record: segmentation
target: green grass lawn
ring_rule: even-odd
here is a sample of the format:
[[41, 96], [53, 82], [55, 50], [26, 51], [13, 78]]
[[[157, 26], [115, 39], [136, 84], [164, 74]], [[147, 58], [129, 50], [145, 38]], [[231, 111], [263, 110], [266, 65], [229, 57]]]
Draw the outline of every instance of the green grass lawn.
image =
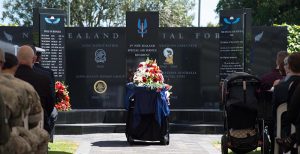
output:
[[71, 154], [75, 153], [79, 145], [78, 143], [72, 141], [62, 140], [56, 140], [52, 143], [49, 143], [49, 150], [48, 154]]

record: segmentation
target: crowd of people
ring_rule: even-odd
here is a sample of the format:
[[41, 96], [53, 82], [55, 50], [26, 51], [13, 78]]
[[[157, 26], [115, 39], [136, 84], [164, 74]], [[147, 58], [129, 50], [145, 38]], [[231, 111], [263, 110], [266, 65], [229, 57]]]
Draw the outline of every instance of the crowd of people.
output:
[[[270, 97], [265, 97], [267, 100], [268, 98], [272, 105], [272, 115], [273, 119], [271, 121], [268, 125], [269, 129], [269, 133], [271, 138], [271, 153], [273, 153], [274, 145], [276, 141], [281, 148], [283, 152], [287, 152], [292, 150], [295, 144], [300, 145], [300, 98], [300, 52], [295, 52], [289, 55], [286, 51], [281, 51], [277, 53], [276, 67], [272, 72], [266, 74], [261, 77], [262, 86], [262, 90], [267, 91]], [[282, 138], [275, 139], [275, 135], [276, 128], [274, 124], [280, 121], [275, 120], [276, 115], [277, 107], [283, 103], [287, 103], [287, 110], [282, 116], [281, 121], [282, 125], [281, 134]], [[291, 124], [294, 124], [296, 128], [296, 133], [290, 134]]]
[[20, 47], [16, 55], [6, 52], [0, 49], [0, 111], [0, 153], [25, 154], [32, 153], [36, 153], [40, 154], [47, 153], [48, 149], [48, 142], [53, 140], [53, 130], [57, 115], [57, 111], [54, 106], [55, 102], [55, 98], [54, 79], [53, 72], [49, 69], [44, 68], [40, 65], [41, 53], [37, 52], [34, 46], [26, 45]]

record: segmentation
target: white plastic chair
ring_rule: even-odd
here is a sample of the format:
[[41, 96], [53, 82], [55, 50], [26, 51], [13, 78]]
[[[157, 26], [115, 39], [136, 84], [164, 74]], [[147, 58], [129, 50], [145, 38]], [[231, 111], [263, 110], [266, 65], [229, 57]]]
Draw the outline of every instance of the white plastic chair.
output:
[[[284, 104], [279, 105], [277, 109], [276, 124], [276, 134], [275, 139], [277, 138], [281, 138], [281, 129], [282, 131], [281, 124], [281, 117], [283, 113], [287, 111], [287, 103], [282, 103]], [[279, 154], [279, 146], [275, 140], [274, 153], [275, 154]], [[293, 125], [291, 125], [291, 134], [294, 133], [295, 133], [295, 126]], [[298, 146], [298, 152], [299, 154], [299, 150], [300, 150]], [[290, 154], [290, 152], [289, 152], [285, 154]]]

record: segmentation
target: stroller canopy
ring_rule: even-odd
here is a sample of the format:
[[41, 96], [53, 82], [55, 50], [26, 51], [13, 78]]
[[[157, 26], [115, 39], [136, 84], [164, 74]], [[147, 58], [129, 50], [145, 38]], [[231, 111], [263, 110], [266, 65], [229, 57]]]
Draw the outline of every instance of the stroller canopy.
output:
[[249, 74], [245, 72], [236, 72], [231, 74], [224, 80], [222, 92], [222, 102], [227, 105], [233, 104], [240, 103], [247, 106], [251, 106], [252, 109], [254, 104], [255, 107], [256, 105], [257, 101], [256, 92], [258, 87], [259, 89], [260, 81], [256, 76], [254, 76]]
[[252, 75], [245, 72], [235, 72], [227, 76], [225, 80], [224, 81], [224, 85], [228, 84], [235, 80], [240, 79], [250, 80], [253, 79], [257, 81], [258, 82], [260, 82], [260, 79], [255, 76]]

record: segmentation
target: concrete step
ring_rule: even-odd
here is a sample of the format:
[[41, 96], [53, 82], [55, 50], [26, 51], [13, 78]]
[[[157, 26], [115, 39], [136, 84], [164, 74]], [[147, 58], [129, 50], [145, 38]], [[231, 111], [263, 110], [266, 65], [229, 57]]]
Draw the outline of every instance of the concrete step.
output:
[[[56, 124], [55, 129], [55, 134], [62, 135], [60, 134], [66, 135], [77, 134], [81, 134], [102, 133], [125, 133], [125, 123], [79, 123], [75, 124]], [[170, 133], [186, 133], [207, 134], [221, 134], [223, 131], [223, 125], [219, 124], [182, 124], [170, 123]]]
[[[59, 112], [57, 123], [58, 124], [65, 124], [88, 123], [126, 123], [127, 113], [128, 112], [124, 109], [75, 109], [77, 110], [73, 110], [65, 112]], [[171, 109], [171, 112], [169, 117], [169, 121], [172, 123], [181, 123], [196, 124], [215, 123], [222, 124], [223, 122], [223, 112], [218, 109]]]

